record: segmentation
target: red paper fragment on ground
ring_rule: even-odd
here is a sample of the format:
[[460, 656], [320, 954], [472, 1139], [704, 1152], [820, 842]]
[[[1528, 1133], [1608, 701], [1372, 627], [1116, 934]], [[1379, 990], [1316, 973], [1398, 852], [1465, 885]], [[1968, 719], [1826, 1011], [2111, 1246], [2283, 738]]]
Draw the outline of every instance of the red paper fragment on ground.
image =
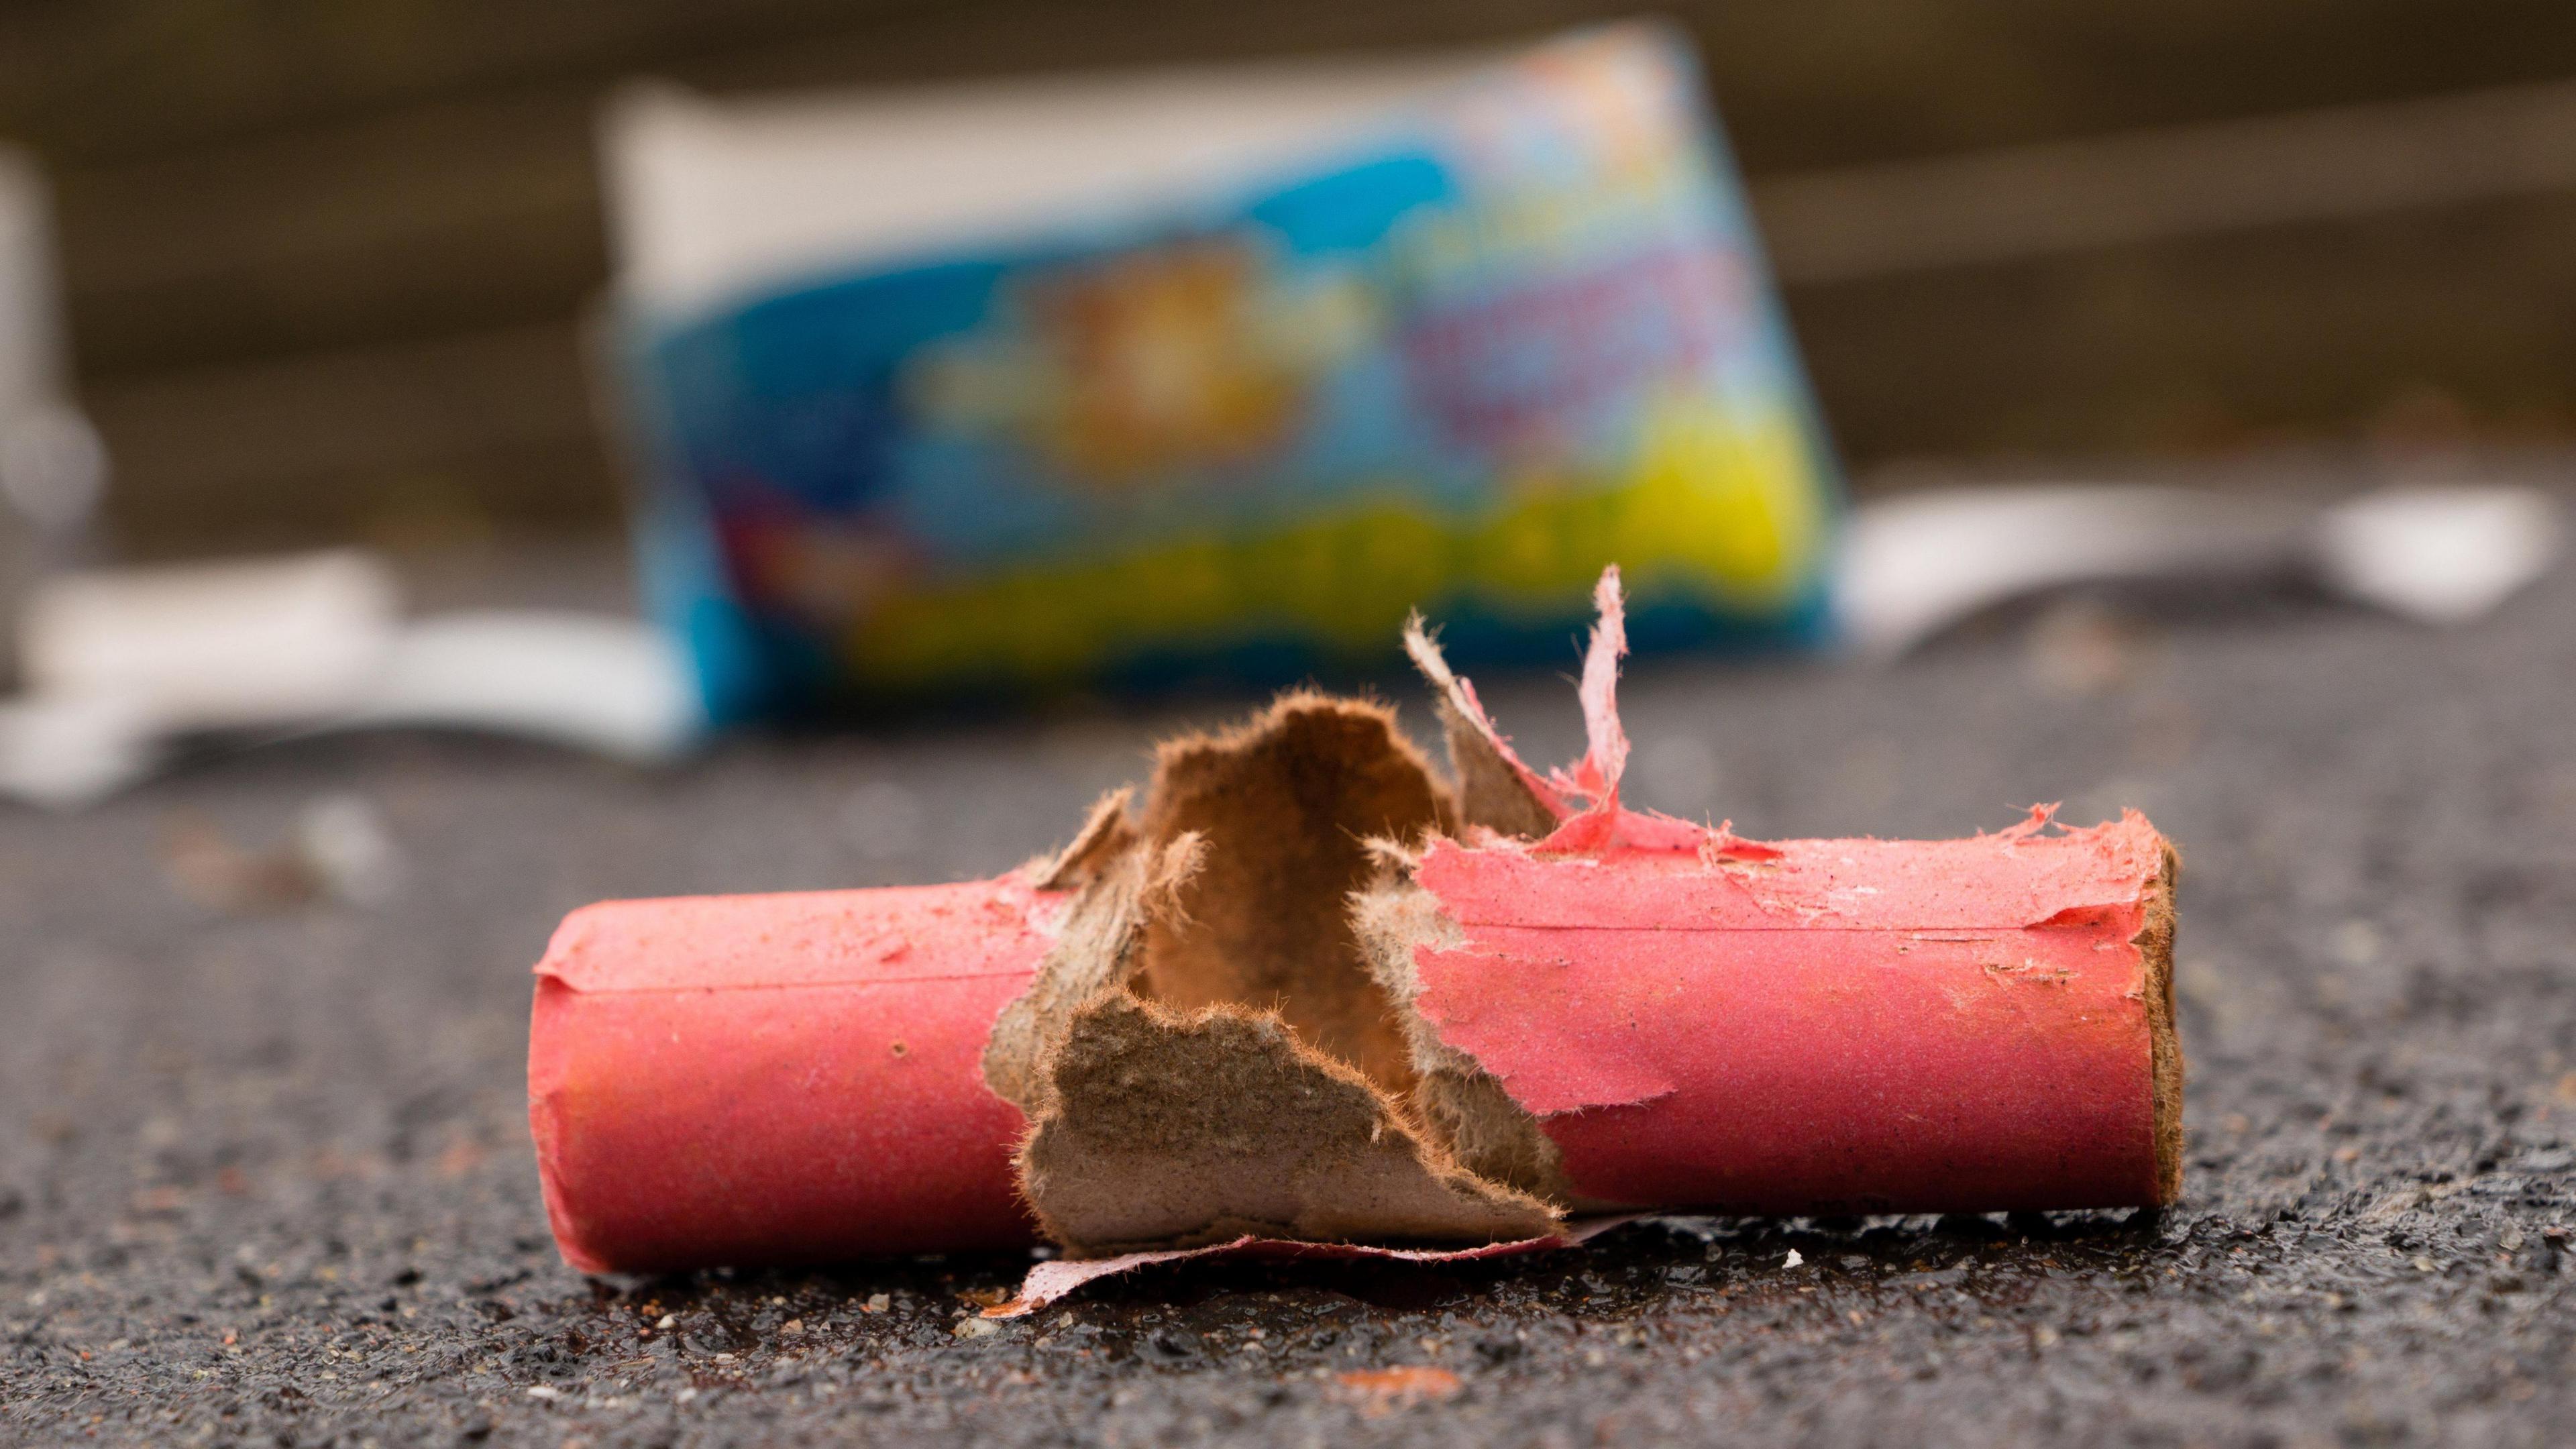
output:
[[1030, 983], [1060, 901], [1013, 878], [940, 887], [608, 902], [568, 916], [539, 965], [530, 1050], [530, 1112], [550, 1219], [567, 1260], [586, 1271], [643, 1271], [697, 1266], [831, 1261], [912, 1251], [1018, 1246], [1035, 1238], [1018, 1200], [1010, 1156], [1024, 1121], [984, 1085], [979, 1059], [996, 1014]]
[[1752, 849], [1722, 832], [1698, 832], [1710, 848], [1575, 854], [1434, 842], [1415, 873], [1465, 935], [1461, 944], [1417, 949], [1421, 1009], [1443, 1041], [1471, 1056], [1542, 1122], [1576, 1191], [1593, 1200], [1783, 1213], [2074, 1208], [2160, 1201], [2147, 962], [2139, 945], [2164, 844], [2134, 812], [2115, 823], [2050, 838], [2022, 830], [1944, 842], [1788, 841]]
[[1439, 1367], [1417, 1364], [1345, 1371], [1334, 1376], [1333, 1383], [1340, 1396], [1358, 1405], [1363, 1418], [1379, 1418], [1398, 1410], [1422, 1404], [1443, 1402], [1463, 1391], [1464, 1383], [1455, 1372]]
[[1351, 1261], [1374, 1260], [1425, 1263], [1456, 1262], [1519, 1255], [1582, 1244], [1613, 1228], [1638, 1220], [1636, 1214], [1598, 1217], [1566, 1225], [1564, 1232], [1553, 1235], [1453, 1249], [1406, 1249], [1360, 1244], [1282, 1240], [1246, 1235], [1227, 1242], [1186, 1249], [1138, 1252], [1102, 1259], [1041, 1261], [1031, 1267], [1013, 1299], [982, 1311], [986, 1318], [1010, 1318], [1036, 1311], [1095, 1281], [1159, 1264], [1214, 1259]]

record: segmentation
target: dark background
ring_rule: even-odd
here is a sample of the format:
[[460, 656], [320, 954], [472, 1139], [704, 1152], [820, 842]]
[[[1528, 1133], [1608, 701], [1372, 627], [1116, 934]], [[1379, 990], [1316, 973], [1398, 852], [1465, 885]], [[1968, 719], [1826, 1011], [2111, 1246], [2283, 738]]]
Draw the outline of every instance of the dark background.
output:
[[[1842, 449], [1866, 482], [1892, 461], [2184, 456], [2461, 439], [2506, 447], [2565, 438], [2576, 420], [2576, 160], [2576, 12], [2560, 0], [1706, 0], [1672, 9], [1697, 36], [1785, 277], [1789, 303]], [[720, 93], [1497, 41], [1627, 12], [1572, 0], [1218, 5], [1151, 0], [752, 0], [720, 7], [674, 0], [274, 0], [260, 4], [56, 0], [0, 10], [0, 133], [35, 147], [55, 175], [79, 375], [118, 466], [111, 513], [127, 549], [162, 554], [350, 538], [400, 545], [607, 526], [618, 498], [582, 371], [576, 327], [607, 269], [591, 127], [598, 100], [627, 77], [661, 75]], [[2314, 182], [2330, 200], [2270, 217], [2203, 205], [2211, 194], [2289, 195]], [[1942, 159], [2063, 141], [1970, 185]], [[2179, 182], [2159, 189], [2113, 137], [2139, 132]], [[2411, 174], [2374, 183], [2393, 156], [2416, 158]], [[1921, 244], [1964, 227], [1968, 251]]]

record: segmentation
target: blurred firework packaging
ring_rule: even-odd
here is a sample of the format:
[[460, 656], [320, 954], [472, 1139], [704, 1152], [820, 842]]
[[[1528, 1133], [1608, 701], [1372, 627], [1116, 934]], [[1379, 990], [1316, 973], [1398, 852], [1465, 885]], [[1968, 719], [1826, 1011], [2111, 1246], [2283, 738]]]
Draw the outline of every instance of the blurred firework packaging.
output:
[[926, 696], [1346, 675], [1380, 666], [1408, 608], [1431, 607], [1462, 661], [1553, 655], [1585, 616], [1589, 581], [1613, 558], [1627, 566], [1641, 647], [1807, 640], [1820, 631], [1836, 487], [1812, 404], [1685, 43], [1660, 28], [1626, 25], [1467, 65], [1150, 77], [1021, 91], [734, 109], [665, 94], [635, 96], [611, 119], [610, 156], [624, 258], [616, 332], [625, 401], [645, 476], [645, 563], [663, 615], [686, 638], [717, 716], [857, 708]]

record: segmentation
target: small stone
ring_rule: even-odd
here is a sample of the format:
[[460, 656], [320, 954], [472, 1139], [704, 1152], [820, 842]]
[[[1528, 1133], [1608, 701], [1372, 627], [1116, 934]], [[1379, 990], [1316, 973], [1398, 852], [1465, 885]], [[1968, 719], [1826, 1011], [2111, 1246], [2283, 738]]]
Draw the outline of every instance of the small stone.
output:
[[891, 1305], [890, 1294], [880, 1292], [870, 1296], [863, 1305], [863, 1311], [870, 1313], [880, 1313], [888, 1311]]
[[956, 1337], [969, 1340], [981, 1338], [997, 1334], [1000, 1330], [998, 1325], [986, 1319], [970, 1316], [959, 1321], [953, 1330]]

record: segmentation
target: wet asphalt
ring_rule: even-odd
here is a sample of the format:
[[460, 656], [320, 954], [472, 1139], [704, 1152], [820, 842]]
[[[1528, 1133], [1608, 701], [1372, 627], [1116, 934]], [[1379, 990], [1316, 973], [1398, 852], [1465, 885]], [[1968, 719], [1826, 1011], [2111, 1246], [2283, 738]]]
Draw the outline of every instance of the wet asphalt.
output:
[[[654, 776], [509, 743], [406, 736], [308, 744], [200, 763], [87, 815], [0, 814], [0, 1441], [50, 1443], [329, 1445], [1340, 1444], [2543, 1445], [2576, 1430], [2576, 573], [2563, 573], [2480, 627], [2440, 634], [2286, 595], [2018, 612], [1882, 673], [1803, 662], [1639, 664], [1626, 689], [1636, 799], [1764, 835], [1947, 834], [2000, 826], [2040, 799], [2081, 823], [2136, 804], [2184, 845], [2179, 1007], [2190, 1063], [2187, 1199], [2162, 1215], [1636, 1224], [1577, 1252], [1462, 1268], [1190, 1266], [1140, 1275], [991, 1330], [971, 1313], [1023, 1265], [985, 1257], [604, 1283], [563, 1267], [549, 1244], [523, 1121], [526, 972], [560, 914], [596, 897], [940, 880], [992, 873], [1060, 840], [1100, 788], [1138, 775], [1152, 734], [1237, 713], [1241, 700], [854, 737], [736, 740], [694, 769]], [[1536, 675], [1482, 681], [1496, 712], [1535, 758], [1571, 754], [1580, 727], [1564, 680]], [[1415, 730], [1429, 722], [1418, 692], [1392, 684]]]

